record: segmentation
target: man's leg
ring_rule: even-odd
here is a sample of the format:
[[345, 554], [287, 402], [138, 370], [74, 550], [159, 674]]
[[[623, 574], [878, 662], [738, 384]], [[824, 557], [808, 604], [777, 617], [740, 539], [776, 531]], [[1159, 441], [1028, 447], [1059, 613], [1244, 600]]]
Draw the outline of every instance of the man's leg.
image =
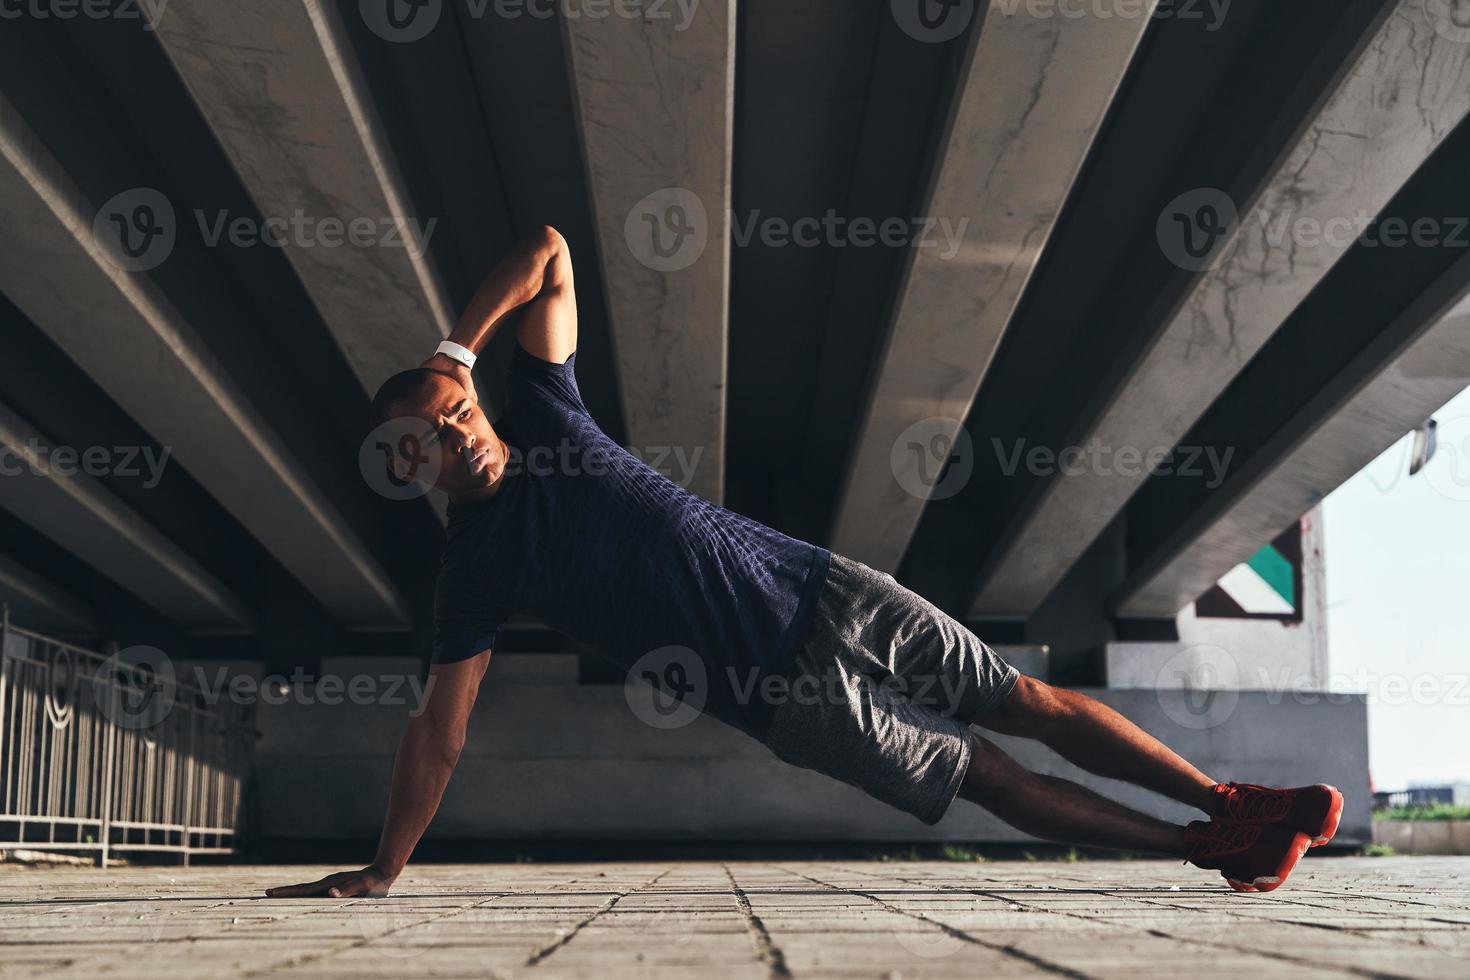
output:
[[1210, 813], [1215, 781], [1114, 710], [1090, 697], [1022, 676], [1001, 707], [971, 722], [996, 732], [1039, 740], [1064, 758], [1088, 772], [1141, 786]]
[[971, 732], [972, 756], [959, 792], [962, 797], [985, 808], [1010, 825], [1037, 837], [1061, 842], [1183, 856], [1186, 852], [1185, 829], [1124, 807], [1068, 780], [1029, 772], [991, 742]]
[[[1092, 698], [1022, 676], [1001, 706], [972, 722], [1000, 733], [1037, 739], [1083, 770], [1140, 785], [1208, 812], [1215, 782], [1120, 714]], [[972, 757], [959, 795], [987, 809], [1012, 826], [1042, 838], [1080, 844], [1182, 855], [1186, 852], [1185, 829], [1128, 808], [1068, 780], [1029, 772], [989, 740], [971, 734]]]

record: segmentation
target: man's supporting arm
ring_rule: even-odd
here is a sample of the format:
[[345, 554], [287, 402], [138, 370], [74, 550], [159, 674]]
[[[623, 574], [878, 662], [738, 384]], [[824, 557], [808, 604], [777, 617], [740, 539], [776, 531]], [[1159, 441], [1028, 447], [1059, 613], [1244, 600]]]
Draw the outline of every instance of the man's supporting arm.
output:
[[459, 663], [431, 666], [424, 710], [409, 722], [395, 756], [387, 814], [374, 863], [359, 871], [336, 873], [314, 882], [268, 889], [267, 897], [380, 897], [386, 895], [408, 861], [413, 850], [435, 814], [461, 752], [470, 715], [491, 654], [487, 651]]
[[[518, 310], [523, 311], [516, 335], [520, 343], [530, 354], [555, 363], [564, 363], [577, 348], [577, 316], [572, 262], [567, 243], [556, 230], [546, 225], [520, 243], [488, 274], [447, 338], [478, 355], [508, 316]], [[468, 378], [468, 370], [452, 359], [437, 354], [424, 365], [457, 372]]]

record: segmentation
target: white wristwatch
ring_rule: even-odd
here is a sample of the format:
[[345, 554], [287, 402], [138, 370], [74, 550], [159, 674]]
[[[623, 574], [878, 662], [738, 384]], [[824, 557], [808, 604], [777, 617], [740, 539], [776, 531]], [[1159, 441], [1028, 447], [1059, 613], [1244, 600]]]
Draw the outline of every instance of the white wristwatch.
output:
[[463, 364], [468, 368], [473, 369], [477, 359], [476, 355], [467, 348], [451, 341], [446, 340], [439, 344], [436, 353], [446, 356], [453, 360]]

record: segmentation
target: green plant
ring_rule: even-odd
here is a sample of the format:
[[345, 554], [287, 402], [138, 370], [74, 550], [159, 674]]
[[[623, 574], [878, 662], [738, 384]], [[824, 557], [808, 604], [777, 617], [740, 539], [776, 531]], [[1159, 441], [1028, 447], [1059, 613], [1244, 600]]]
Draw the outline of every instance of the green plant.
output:
[[941, 854], [944, 860], [954, 862], [965, 862], [982, 863], [988, 860], [980, 852], [972, 848], [958, 845], [945, 844], [941, 848]]
[[1470, 820], [1470, 806], [1457, 806], [1449, 804], [1424, 805], [1399, 807], [1378, 811], [1373, 814], [1373, 820], [1425, 821]]
[[1397, 853], [1392, 846], [1373, 843], [1363, 846], [1361, 854], [1365, 857], [1388, 857], [1393, 856]]

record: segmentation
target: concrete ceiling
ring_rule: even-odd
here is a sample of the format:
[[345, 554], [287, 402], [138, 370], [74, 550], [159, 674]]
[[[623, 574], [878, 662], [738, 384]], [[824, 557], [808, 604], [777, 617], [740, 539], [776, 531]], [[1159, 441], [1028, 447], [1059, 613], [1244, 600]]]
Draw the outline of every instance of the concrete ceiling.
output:
[[[1430, 343], [1455, 344], [1461, 266], [1442, 252], [1278, 244], [1260, 231], [1274, 215], [1445, 214], [1451, 190], [1434, 178], [1470, 110], [1470, 48], [1425, 0], [1237, 1], [1220, 19], [1055, 17], [999, 4], [936, 25], [907, 16], [902, 5], [763, 0], [698, 4], [693, 17], [514, 18], [478, 4], [423, 5], [407, 23], [377, 22], [356, 2], [273, 0], [249, 7], [168, 9], [154, 31], [119, 21], [10, 20], [0, 44], [0, 309], [19, 338], [10, 418], [72, 444], [122, 440], [170, 447], [182, 469], [150, 496], [104, 478], [86, 499], [130, 529], [116, 548], [62, 534], [52, 510], [0, 497], [0, 588], [51, 619], [125, 639], [134, 622], [249, 630], [259, 646], [295, 650], [293, 634], [371, 646], [371, 629], [426, 642], [438, 530], [425, 507], [393, 508], [355, 476], [361, 414], [378, 381], [426, 356], [480, 278], [523, 231], [548, 222], [563, 230], [576, 255], [582, 335], [578, 374], [589, 407], [614, 437], [641, 450], [683, 452], [678, 475], [706, 497], [895, 573], [954, 614], [1048, 638], [1048, 599], [1068, 591], [1104, 628], [1115, 616], [1167, 618], [1231, 559], [1360, 465], [1362, 455], [1465, 379], [1408, 371]], [[1256, 419], [1355, 283], [1391, 267], [1424, 288], [1363, 300], [1348, 352], [1311, 375], [1336, 401], [1271, 407], [1302, 439], [1268, 445], [1218, 495], [1139, 474], [1006, 471], [1016, 446], [1178, 446], [1192, 439], [1244, 444], [1243, 419]], [[297, 212], [322, 218], [435, 222], [424, 249], [256, 247], [210, 241], [199, 214], [263, 221]], [[91, 220], [119, 195], [135, 205], [167, 201], [178, 217], [173, 251], [155, 266], [113, 262]], [[1199, 189], [1214, 189], [1243, 215], [1214, 267], [1170, 261], [1159, 218]], [[909, 240], [859, 242], [854, 219], [905, 221]], [[26, 370], [84, 389], [83, 410], [58, 407]], [[483, 386], [495, 402], [508, 345], [503, 338], [484, 360]], [[1077, 586], [1078, 570], [1099, 553], [1110, 572]], [[950, 469], [920, 474], [908, 442]], [[163, 571], [130, 576], [124, 546]], [[928, 216], [931, 247], [915, 247], [912, 230]]]

